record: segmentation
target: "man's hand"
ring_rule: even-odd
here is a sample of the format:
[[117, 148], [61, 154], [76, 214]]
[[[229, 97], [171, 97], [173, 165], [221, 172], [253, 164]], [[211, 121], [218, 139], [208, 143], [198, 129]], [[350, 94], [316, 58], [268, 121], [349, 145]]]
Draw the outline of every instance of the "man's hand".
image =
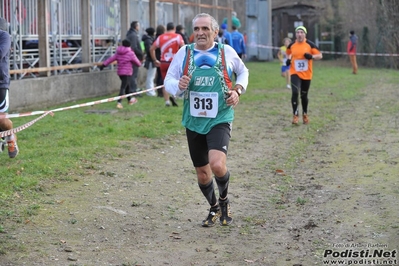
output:
[[154, 60], [153, 62], [156, 67], [160, 67], [161, 64], [159, 60], [155, 59], [157, 60]]
[[306, 53], [305, 52], [304, 57], [309, 60], [313, 59], [313, 58], [312, 54], [308, 53]]
[[191, 74], [190, 76], [184, 75], [180, 78], [178, 85], [178, 86], [181, 91], [185, 91], [188, 87], [189, 83], [191, 79]]
[[234, 107], [239, 103], [239, 99], [240, 97], [237, 91], [233, 90], [229, 90], [227, 93], [228, 95], [226, 99], [226, 103], [228, 106], [232, 106]]

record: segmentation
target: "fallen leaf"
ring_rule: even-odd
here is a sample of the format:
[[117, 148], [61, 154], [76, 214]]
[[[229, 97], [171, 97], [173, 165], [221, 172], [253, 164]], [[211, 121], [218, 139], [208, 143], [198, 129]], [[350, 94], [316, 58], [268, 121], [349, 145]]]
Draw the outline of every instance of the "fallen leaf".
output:
[[285, 174], [284, 170], [279, 169], [275, 169], [277, 170], [275, 171], [277, 175], [285, 176]]

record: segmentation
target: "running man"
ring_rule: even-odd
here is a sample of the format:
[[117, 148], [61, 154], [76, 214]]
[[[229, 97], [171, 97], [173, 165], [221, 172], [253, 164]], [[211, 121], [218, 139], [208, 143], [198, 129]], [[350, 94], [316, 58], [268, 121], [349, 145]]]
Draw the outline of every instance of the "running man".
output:
[[[245, 93], [248, 83], [248, 70], [241, 59], [232, 47], [214, 41], [218, 33], [219, 26], [216, 20], [209, 14], [203, 13], [197, 15], [192, 21], [195, 43], [181, 48], [175, 56], [169, 68], [165, 81], [165, 89], [173, 95], [180, 95], [184, 92], [184, 103], [182, 119], [182, 123], [185, 128], [191, 160], [196, 171], [198, 185], [210, 207], [207, 218], [202, 222], [202, 226], [207, 227], [215, 226], [217, 219], [222, 226], [230, 225], [233, 220], [230, 210], [230, 204], [228, 193], [230, 173], [226, 165], [227, 155], [234, 116], [234, 107], [239, 103], [241, 94]], [[218, 188], [219, 198], [215, 195], [214, 179]], [[237, 73], [237, 80], [234, 85], [232, 81], [233, 73]]]
[[[9, 107], [9, 94], [10, 76], [9, 71], [10, 66], [9, 61], [11, 45], [11, 38], [8, 31], [8, 22], [4, 18], [0, 18], [0, 115], [4, 116], [7, 112]], [[5, 137], [5, 142], [0, 138], [0, 153], [7, 142], [8, 148], [8, 152], [9, 158], [15, 158], [18, 154], [19, 151], [17, 143], [17, 138], [15, 134], [10, 135]], [[11, 120], [7, 118], [0, 117], [0, 132], [9, 130], [13, 128], [13, 124]]]
[[322, 59], [322, 54], [317, 46], [312, 42], [306, 39], [307, 30], [304, 26], [300, 26], [295, 29], [296, 37], [296, 41], [289, 45], [286, 52], [289, 58], [286, 62], [287, 66], [290, 66], [291, 83], [292, 95], [291, 100], [293, 112], [293, 117], [292, 124], [298, 125], [299, 119], [299, 103], [298, 99], [300, 94], [303, 112], [303, 124], [309, 124], [308, 107], [308, 94], [312, 77], [312, 70], [313, 60], [318, 60]]

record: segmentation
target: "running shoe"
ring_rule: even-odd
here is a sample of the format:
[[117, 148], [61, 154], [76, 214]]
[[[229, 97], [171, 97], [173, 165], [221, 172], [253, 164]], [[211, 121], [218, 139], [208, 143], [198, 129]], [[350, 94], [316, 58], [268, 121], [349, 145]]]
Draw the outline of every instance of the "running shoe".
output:
[[0, 153], [3, 152], [4, 148], [5, 148], [6, 142], [2, 139], [0, 139]]
[[310, 120], [309, 119], [308, 115], [306, 114], [304, 114], [303, 117], [303, 124], [308, 124]]
[[221, 211], [220, 221], [220, 225], [225, 226], [229, 225], [232, 223], [233, 219], [231, 216], [230, 206], [229, 201], [229, 199], [221, 200], [219, 198], [219, 204]]
[[115, 106], [119, 109], [123, 109], [123, 105], [121, 103], [117, 103], [117, 106]]
[[133, 104], [137, 103], [137, 99], [134, 97], [132, 97], [129, 102], [129, 105], [133, 105]]
[[288, 83], [286, 87], [288, 88], [286, 89], [291, 89], [291, 85], [289, 84]]
[[8, 152], [9, 158], [14, 158], [18, 155], [19, 151], [17, 143], [17, 139], [16, 135], [14, 135], [14, 139], [12, 140], [7, 141], [8, 148]]
[[219, 206], [215, 206], [210, 208], [208, 216], [205, 220], [202, 221], [202, 226], [205, 227], [210, 227], [214, 226], [216, 221], [220, 216], [220, 210]]
[[293, 124], [297, 125], [299, 121], [299, 116], [295, 115], [293, 117], [292, 124]]
[[171, 96], [169, 97], [170, 101], [174, 107], [177, 107], [178, 105], [174, 97]]

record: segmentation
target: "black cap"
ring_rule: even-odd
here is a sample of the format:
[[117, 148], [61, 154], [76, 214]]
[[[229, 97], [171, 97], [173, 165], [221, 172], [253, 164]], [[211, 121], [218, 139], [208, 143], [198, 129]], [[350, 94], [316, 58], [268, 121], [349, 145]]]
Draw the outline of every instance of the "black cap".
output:
[[151, 27], [148, 28], [144, 31], [146, 31], [148, 35], [153, 36], [155, 32], [155, 29]]
[[122, 45], [125, 47], [130, 47], [131, 45], [130, 41], [126, 39], [125, 38], [122, 42]]

